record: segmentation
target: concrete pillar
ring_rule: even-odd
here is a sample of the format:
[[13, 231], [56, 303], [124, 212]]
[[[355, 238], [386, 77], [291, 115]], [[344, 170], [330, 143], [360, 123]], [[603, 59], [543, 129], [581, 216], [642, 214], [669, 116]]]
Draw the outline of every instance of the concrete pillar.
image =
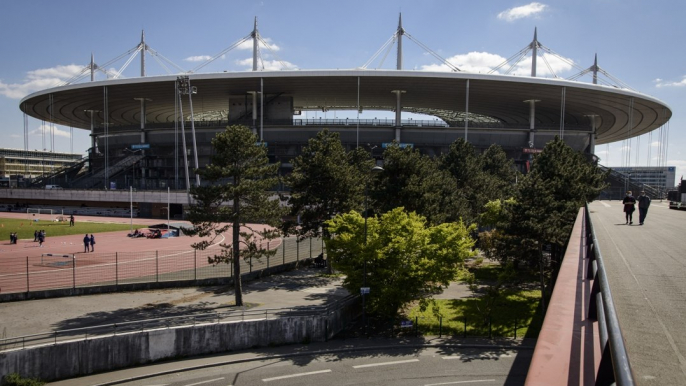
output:
[[400, 133], [402, 125], [401, 118], [402, 107], [401, 100], [401, 95], [407, 92], [404, 90], [392, 90], [391, 92], [396, 95], [396, 101], [395, 124], [395, 139], [397, 142], [401, 142], [401, 138]]

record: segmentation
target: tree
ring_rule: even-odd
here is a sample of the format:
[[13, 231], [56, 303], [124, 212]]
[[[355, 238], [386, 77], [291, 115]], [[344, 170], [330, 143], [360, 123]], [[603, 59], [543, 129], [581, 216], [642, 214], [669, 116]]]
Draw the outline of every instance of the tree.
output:
[[557, 137], [553, 141], [549, 142], [540, 154], [535, 157], [531, 170], [518, 184], [514, 205], [509, 206], [506, 213], [509, 219], [504, 227], [502, 236], [495, 247], [500, 249], [499, 256], [506, 256], [518, 262], [525, 261], [531, 268], [538, 264], [542, 293], [545, 299], [545, 273], [546, 263], [543, 257], [543, 245], [551, 245], [551, 261], [559, 261], [566, 245], [579, 208], [596, 197], [605, 186], [606, 175], [597, 166], [580, 153], [576, 152]]
[[284, 223], [284, 231], [296, 233], [300, 237], [316, 237], [328, 234], [325, 222], [337, 214], [361, 209], [364, 198], [364, 184], [365, 172], [373, 166], [373, 162], [366, 151], [360, 149], [347, 153], [341, 143], [338, 133], [324, 129], [318, 133], [316, 137], [310, 139], [300, 155], [293, 159], [293, 171], [285, 180], [290, 189], [290, 194], [287, 198], [291, 217], [300, 219], [300, 226], [293, 219]]
[[337, 216], [328, 221], [332, 237], [327, 243], [329, 256], [335, 256], [334, 265], [346, 276], [342, 285], [351, 292], [356, 294], [365, 281], [363, 273], [366, 260], [367, 283], [370, 288], [368, 299], [368, 310], [381, 316], [389, 317], [395, 316], [402, 306], [419, 298], [424, 299], [456, 278], [462, 268], [464, 260], [474, 255], [474, 240], [468, 235], [471, 230], [462, 223], [446, 223], [429, 227], [425, 218], [413, 212], [409, 213], [402, 208], [396, 208], [384, 214], [368, 219], [367, 243], [364, 242], [364, 219], [358, 212], [351, 212]]
[[453, 179], [454, 183], [454, 188], [463, 201], [467, 204], [459, 210], [458, 215], [463, 218], [468, 222], [476, 222], [483, 205], [488, 201], [482, 198], [483, 175], [481, 161], [473, 145], [467, 142], [463, 139], [458, 139], [450, 145], [449, 152], [440, 158], [440, 167], [449, 172]]
[[[246, 225], [247, 221], [260, 221], [272, 226], [279, 226], [282, 213], [279, 200], [273, 198], [269, 190], [278, 184], [278, 164], [270, 164], [267, 155], [267, 148], [258, 142], [258, 138], [246, 126], [234, 125], [221, 132], [212, 140], [213, 152], [209, 165], [205, 168], [196, 171], [207, 185], [191, 188], [190, 192], [195, 201], [190, 207], [188, 219], [195, 227], [189, 233], [203, 237], [213, 237], [193, 244], [193, 248], [203, 250], [210, 246], [212, 241], [228, 230], [232, 229], [231, 243], [221, 243], [219, 253], [207, 258], [211, 264], [233, 263], [235, 299], [236, 306], [243, 306], [241, 280], [240, 259], [260, 258], [276, 252], [264, 250], [254, 237], [256, 233], [264, 238], [273, 238], [277, 234], [272, 230], [255, 232]], [[241, 232], [242, 228], [247, 228], [251, 232]]]
[[370, 185], [370, 195], [382, 214], [398, 207], [403, 207], [408, 211], [413, 211], [425, 217], [432, 224], [438, 224], [448, 221], [454, 221], [459, 220], [460, 216], [451, 216], [465, 204], [459, 202], [449, 173], [439, 168], [436, 161], [414, 149], [395, 146], [389, 146], [384, 153], [384, 170], [374, 184]]

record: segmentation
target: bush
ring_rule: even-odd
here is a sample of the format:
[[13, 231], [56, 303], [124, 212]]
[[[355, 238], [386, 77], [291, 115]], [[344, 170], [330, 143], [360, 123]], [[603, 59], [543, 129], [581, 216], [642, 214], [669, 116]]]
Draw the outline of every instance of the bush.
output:
[[17, 373], [12, 373], [7, 375], [3, 378], [4, 384], [8, 386], [42, 386], [46, 383], [36, 378], [25, 378]]

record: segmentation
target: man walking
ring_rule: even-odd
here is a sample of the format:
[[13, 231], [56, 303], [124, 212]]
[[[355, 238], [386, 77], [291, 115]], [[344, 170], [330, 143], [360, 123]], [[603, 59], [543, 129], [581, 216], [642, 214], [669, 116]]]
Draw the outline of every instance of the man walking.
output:
[[86, 234], [83, 239], [84, 247], [84, 252], [89, 252], [89, 249], [90, 239], [88, 235], [89, 234]]
[[71, 214], [69, 219], [70, 221], [70, 227], [73, 227], [74, 225], [74, 218], [73, 214]]
[[645, 193], [645, 191], [641, 191], [641, 193], [639, 197], [638, 198], [639, 220], [639, 224], [642, 225], [644, 224], [644, 221], [647, 215], [648, 209], [650, 205], [651, 200]]

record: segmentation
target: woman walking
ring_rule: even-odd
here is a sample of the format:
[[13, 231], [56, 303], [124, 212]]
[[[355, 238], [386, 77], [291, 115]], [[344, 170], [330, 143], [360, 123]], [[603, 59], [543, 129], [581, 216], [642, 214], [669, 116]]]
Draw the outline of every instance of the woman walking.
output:
[[634, 197], [633, 198], [632, 193], [631, 191], [627, 191], [626, 195], [622, 202], [624, 204], [625, 220], [626, 220], [625, 224], [629, 224], [629, 225], [633, 224], [632, 217], [632, 215], [635, 210], [635, 205], [636, 201]]

